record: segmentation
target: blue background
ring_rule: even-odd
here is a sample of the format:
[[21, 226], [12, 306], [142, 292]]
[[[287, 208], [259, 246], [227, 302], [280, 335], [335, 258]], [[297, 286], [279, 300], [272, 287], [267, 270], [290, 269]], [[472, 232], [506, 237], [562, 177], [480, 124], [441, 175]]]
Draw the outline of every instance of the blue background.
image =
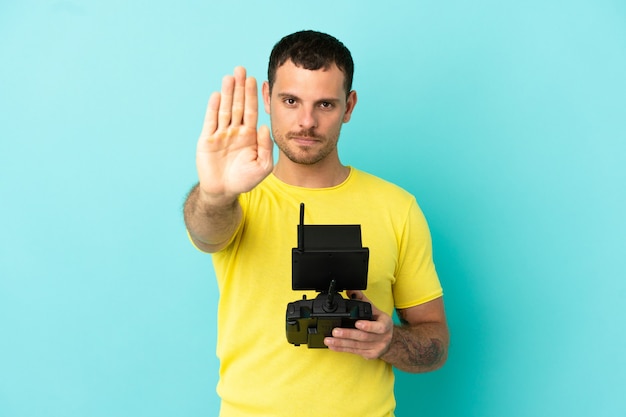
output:
[[360, 1], [277, 2], [229, 1], [2, 1], [0, 11], [0, 417], [79, 416], [207, 416], [216, 414], [215, 318], [217, 291], [209, 257], [194, 250], [187, 241], [180, 211], [186, 193], [196, 180], [194, 152], [208, 96], [235, 65], [245, 65], [251, 74], [264, 81], [268, 52], [280, 36], [309, 27], [334, 34], [352, 50], [356, 63], [355, 83], [360, 98], [351, 122], [344, 127], [340, 144], [343, 161], [395, 182], [416, 195], [431, 225], [436, 261], [445, 290], [452, 342], [448, 364], [438, 372], [421, 375], [397, 374], [398, 416], [622, 416], [626, 414], [626, 249], [626, 3], [619, 1]]

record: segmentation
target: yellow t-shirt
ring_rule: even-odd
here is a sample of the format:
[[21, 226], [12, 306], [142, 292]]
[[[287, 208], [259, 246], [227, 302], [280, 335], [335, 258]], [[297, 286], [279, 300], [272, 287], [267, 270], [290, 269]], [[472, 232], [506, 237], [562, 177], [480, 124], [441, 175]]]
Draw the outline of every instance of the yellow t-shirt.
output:
[[217, 355], [220, 360], [220, 378], [217, 389], [222, 401], [221, 416], [313, 416], [330, 415], [392, 417], [395, 406], [393, 391], [394, 376], [390, 365], [381, 360], [366, 360], [357, 355], [291, 345], [287, 342], [285, 316], [287, 303], [300, 299], [305, 292], [308, 298], [315, 298], [316, 292], [291, 291], [291, 251], [297, 244], [297, 228], [300, 202], [305, 203], [305, 224], [361, 224], [362, 244], [370, 251], [367, 297], [381, 310], [391, 315], [394, 308], [407, 308], [441, 297], [442, 291], [432, 259], [431, 240], [427, 224], [413, 196], [396, 186], [352, 167], [349, 177], [341, 184], [332, 188], [312, 189], [291, 186], [270, 175], [253, 190], [240, 196], [243, 220], [229, 245], [212, 256], [219, 288]]

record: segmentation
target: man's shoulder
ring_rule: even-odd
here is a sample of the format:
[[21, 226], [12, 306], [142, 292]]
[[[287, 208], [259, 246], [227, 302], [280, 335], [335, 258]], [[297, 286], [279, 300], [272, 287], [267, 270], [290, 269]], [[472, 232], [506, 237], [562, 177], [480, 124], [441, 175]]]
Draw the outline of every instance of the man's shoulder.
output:
[[372, 173], [355, 168], [352, 168], [355, 181], [357, 183], [361, 186], [368, 187], [372, 187], [378, 191], [392, 194], [400, 198], [406, 198], [413, 199], [414, 197], [410, 192], [399, 185]]

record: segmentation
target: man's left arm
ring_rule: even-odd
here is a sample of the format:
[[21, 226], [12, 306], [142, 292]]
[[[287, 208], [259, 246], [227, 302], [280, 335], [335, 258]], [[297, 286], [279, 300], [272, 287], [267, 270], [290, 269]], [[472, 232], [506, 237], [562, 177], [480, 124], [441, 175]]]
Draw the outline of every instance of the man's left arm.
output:
[[[373, 315], [374, 321], [361, 320], [356, 322], [356, 329], [337, 328], [333, 330], [333, 337], [325, 339], [330, 350], [353, 353], [360, 355], [367, 359], [374, 359], [379, 358], [406, 372], [416, 373], [433, 371], [441, 367], [446, 361], [449, 342], [449, 334], [445, 316], [443, 299], [440, 297], [424, 304], [404, 309], [396, 310], [402, 324], [396, 327], [389, 315], [379, 310], [372, 304]], [[355, 298], [372, 303], [360, 291], [353, 291]]]

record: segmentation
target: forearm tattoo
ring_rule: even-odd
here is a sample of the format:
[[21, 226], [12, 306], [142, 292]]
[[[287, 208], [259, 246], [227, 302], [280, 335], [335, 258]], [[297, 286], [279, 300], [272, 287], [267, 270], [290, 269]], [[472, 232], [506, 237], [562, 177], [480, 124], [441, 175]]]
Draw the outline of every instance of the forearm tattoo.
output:
[[393, 347], [400, 357], [402, 362], [409, 367], [425, 367], [427, 368], [435, 366], [441, 361], [445, 354], [445, 350], [444, 343], [440, 339], [433, 337], [429, 337], [425, 334], [421, 335], [416, 334], [409, 328], [404, 326], [411, 326], [401, 312], [397, 312], [403, 326], [396, 328], [394, 332], [394, 336], [392, 341]]
[[438, 364], [444, 355], [443, 342], [436, 338], [428, 338], [430, 343], [426, 343], [410, 334], [408, 330], [404, 329], [397, 329], [397, 337], [394, 337], [393, 343], [398, 352], [404, 352], [404, 358], [403, 362], [407, 365], [413, 367], [430, 367]]

